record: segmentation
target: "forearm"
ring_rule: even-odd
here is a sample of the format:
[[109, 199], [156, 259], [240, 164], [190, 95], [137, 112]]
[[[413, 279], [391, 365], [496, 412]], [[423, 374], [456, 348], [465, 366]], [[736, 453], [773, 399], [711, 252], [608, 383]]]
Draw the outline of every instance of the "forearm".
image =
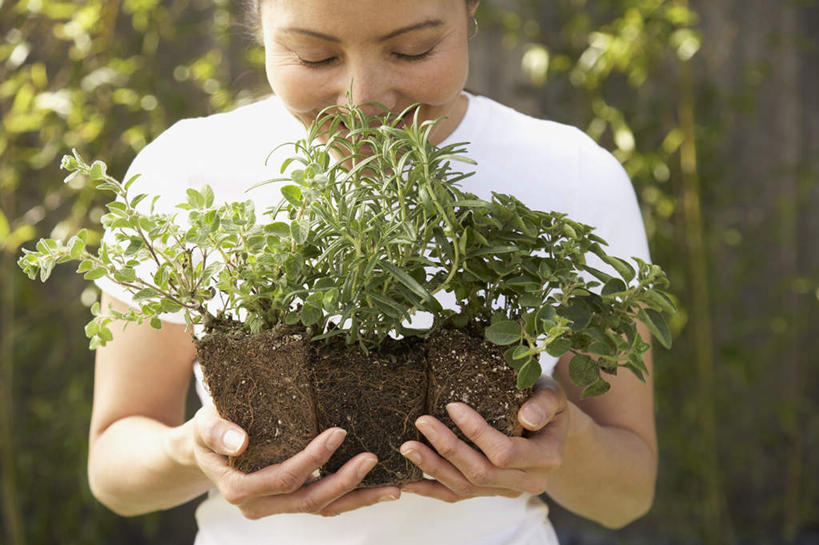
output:
[[177, 427], [170, 427], [150, 418], [134, 416], [119, 420], [110, 426], [94, 440], [89, 453], [88, 473], [91, 490], [97, 499], [116, 513], [125, 516], [133, 516], [170, 508], [184, 503], [206, 492], [212, 485], [194, 462], [191, 434], [187, 430], [188, 424]]
[[645, 514], [650, 508], [653, 501], [657, 468], [656, 456], [645, 442], [636, 434], [626, 429], [600, 426], [573, 403], [569, 403], [569, 432], [564, 448], [561, 466], [550, 474], [546, 490], [547, 494], [563, 507], [579, 515], [593, 520], [609, 528], [620, 528]]

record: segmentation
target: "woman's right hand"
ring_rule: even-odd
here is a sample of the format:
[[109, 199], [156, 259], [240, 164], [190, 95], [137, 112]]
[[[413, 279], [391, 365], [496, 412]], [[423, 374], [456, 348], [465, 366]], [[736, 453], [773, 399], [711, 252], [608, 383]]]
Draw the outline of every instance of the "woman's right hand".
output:
[[237, 506], [247, 519], [257, 519], [276, 514], [301, 512], [332, 516], [382, 501], [396, 500], [400, 495], [400, 487], [394, 486], [354, 489], [378, 461], [373, 453], [361, 453], [351, 459], [335, 473], [311, 482], [314, 472], [326, 463], [345, 438], [346, 432], [339, 428], [330, 428], [318, 435], [301, 451], [287, 460], [247, 475], [227, 465], [227, 457], [241, 454], [247, 448], [247, 433], [235, 424], [221, 418], [213, 406], [201, 407], [189, 424], [193, 434], [193, 456], [200, 469], [215, 485], [228, 502]]

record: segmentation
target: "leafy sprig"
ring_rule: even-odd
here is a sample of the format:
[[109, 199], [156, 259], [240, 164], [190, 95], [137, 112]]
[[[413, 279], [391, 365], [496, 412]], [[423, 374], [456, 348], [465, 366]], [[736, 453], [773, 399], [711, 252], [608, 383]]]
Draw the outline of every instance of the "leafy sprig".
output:
[[[188, 324], [203, 324], [206, 331], [226, 326], [252, 333], [284, 323], [312, 327], [315, 341], [340, 335], [367, 350], [376, 349], [389, 334], [426, 335], [441, 327], [471, 327], [483, 330], [488, 341], [508, 347], [505, 358], [518, 372], [518, 387], [530, 387], [540, 375], [539, 355], [573, 353], [569, 377], [589, 395], [599, 395], [610, 388], [600, 373], [614, 374], [623, 366], [644, 381], [643, 355], [650, 346], [637, 334], [636, 321], [642, 321], [665, 347], [672, 341], [663, 314], [675, 312], [663, 271], [634, 257], [634, 265], [604, 252], [605, 241], [593, 233], [593, 229], [556, 212], [533, 211], [511, 195], [494, 193], [488, 202], [462, 190], [458, 184], [470, 175], [454, 170], [453, 162], [471, 163], [463, 143], [435, 148], [428, 140], [436, 121], [419, 121], [417, 107], [398, 114], [368, 115], [358, 106], [328, 107], [310, 127], [304, 139], [292, 143], [294, 154], [281, 165], [282, 177], [259, 184], [278, 183], [282, 199], [258, 220], [252, 201], [217, 204], [211, 187], [187, 188], [186, 201], [177, 205], [187, 216], [156, 212], [156, 196], [129, 193], [138, 175], [123, 183], [109, 176], [100, 160], [88, 165], [76, 152], [62, 161], [70, 176], [86, 175], [115, 196], [102, 220], [108, 234], [95, 254], [87, 251], [85, 230], [64, 242], [46, 238], [38, 242], [35, 251], [25, 250], [18, 263], [30, 277], [46, 280], [57, 263], [79, 261], [78, 271], [90, 280], [106, 277], [133, 293], [133, 307], [126, 312], [93, 308], [94, 319], [85, 327], [93, 349], [113, 339], [109, 326], [113, 319], [161, 326], [161, 313], [183, 311]], [[433, 325], [419, 332], [404, 325], [419, 310], [433, 314]], [[444, 309], [434, 296], [443, 290], [454, 293], [460, 310]], [[595, 255], [617, 273], [615, 277], [586, 264], [586, 255]]]

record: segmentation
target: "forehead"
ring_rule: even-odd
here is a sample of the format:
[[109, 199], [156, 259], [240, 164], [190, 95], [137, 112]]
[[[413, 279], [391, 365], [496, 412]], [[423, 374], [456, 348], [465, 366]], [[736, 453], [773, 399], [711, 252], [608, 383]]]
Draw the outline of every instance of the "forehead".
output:
[[262, 4], [262, 23], [264, 32], [292, 27], [300, 28], [333, 35], [383, 35], [399, 27], [421, 23], [428, 20], [438, 20], [446, 24], [462, 18], [466, 10], [466, 2], [462, 0], [265, 0]]

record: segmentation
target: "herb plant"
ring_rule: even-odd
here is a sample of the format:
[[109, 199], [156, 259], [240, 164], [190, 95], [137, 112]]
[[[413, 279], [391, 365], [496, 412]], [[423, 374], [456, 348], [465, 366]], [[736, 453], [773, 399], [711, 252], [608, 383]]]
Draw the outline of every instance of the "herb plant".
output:
[[[409, 109], [398, 115], [367, 116], [358, 106], [329, 107], [310, 127], [304, 139], [292, 144], [295, 154], [280, 167], [284, 177], [260, 183], [257, 191], [270, 190], [267, 184], [278, 182], [283, 199], [258, 221], [252, 200], [215, 205], [212, 188], [187, 189], [187, 201], [176, 206], [185, 216], [155, 211], [156, 196], [129, 192], [139, 176], [122, 183], [107, 174], [104, 162], [86, 163], [76, 151], [61, 162], [71, 177], [85, 174], [115, 196], [101, 222], [109, 232], [95, 254], [87, 250], [85, 230], [64, 242], [45, 238], [20, 258], [19, 264], [30, 277], [46, 280], [57, 262], [80, 261], [77, 271], [90, 280], [107, 277], [134, 293], [133, 307], [124, 313], [94, 305], [86, 330], [92, 350], [113, 339], [110, 324], [115, 319], [161, 327], [161, 313], [183, 311], [188, 325], [203, 324], [206, 332], [228, 327], [251, 334], [283, 324], [310, 326], [315, 341], [343, 334], [345, 341], [373, 351], [391, 333], [426, 336], [439, 327], [477, 327], [491, 343], [509, 346], [505, 359], [518, 370], [518, 387], [530, 387], [540, 375], [539, 354], [575, 353], [570, 365], [571, 381], [584, 388], [583, 396], [603, 394], [609, 387], [600, 372], [614, 374], [622, 366], [644, 380], [642, 356], [649, 346], [638, 336], [635, 321], [642, 321], [666, 348], [672, 341], [663, 314], [675, 312], [662, 269], [634, 258], [634, 266], [603, 251], [604, 241], [589, 227], [560, 214], [531, 210], [513, 196], [495, 193], [488, 202], [462, 190], [458, 183], [469, 176], [452, 168], [453, 162], [469, 162], [464, 143], [435, 148], [428, 140], [435, 121], [418, 122], [418, 109]], [[419, 310], [433, 314], [432, 328], [416, 331], [403, 324]], [[586, 265], [586, 254], [595, 254], [617, 272], [615, 277]], [[434, 295], [442, 291], [454, 292], [460, 310], [444, 309]], [[151, 265], [151, 274], [137, 274], [145, 264]]]

